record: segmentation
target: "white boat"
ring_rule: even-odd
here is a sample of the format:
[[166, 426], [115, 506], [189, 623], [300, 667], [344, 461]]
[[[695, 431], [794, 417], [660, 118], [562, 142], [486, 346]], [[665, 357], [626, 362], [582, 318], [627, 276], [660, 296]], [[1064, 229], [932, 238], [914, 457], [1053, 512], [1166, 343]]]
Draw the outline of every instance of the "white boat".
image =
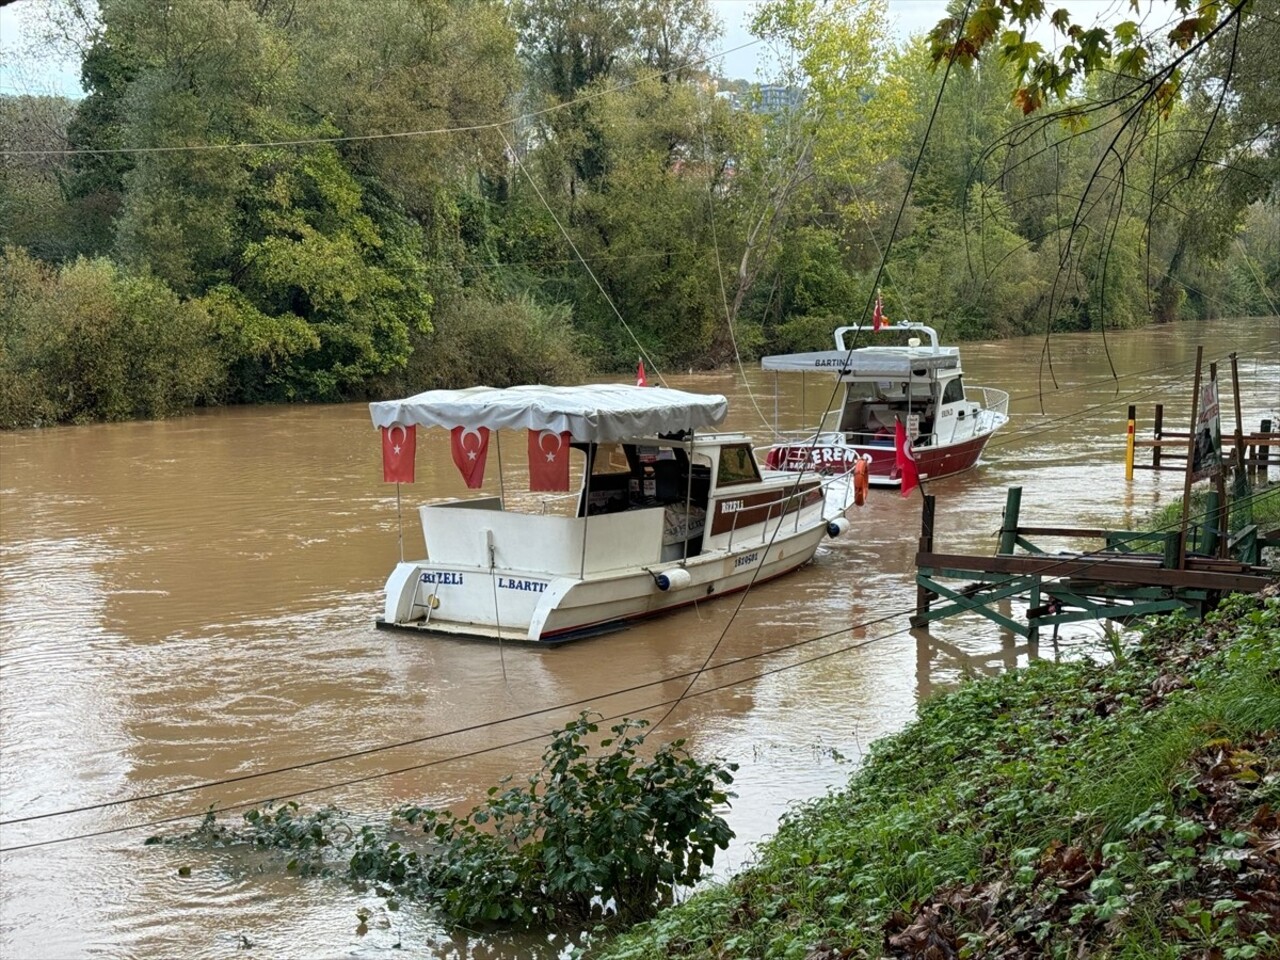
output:
[[568, 387], [532, 386], [429, 391], [403, 400], [371, 403], [374, 425], [534, 431], [557, 438], [568, 433], [581, 461], [581, 482], [572, 516], [509, 511], [501, 495], [424, 504], [418, 508], [425, 541], [424, 558], [399, 562], [386, 582], [384, 611], [378, 625], [474, 638], [556, 643], [621, 627], [634, 620], [742, 589], [794, 570], [810, 561], [823, 537], [843, 534], [852, 500], [850, 479], [760, 470], [747, 435], [696, 432], [722, 423], [728, 411], [725, 398], [663, 388], [605, 384]]
[[[991, 436], [1008, 421], [1008, 393], [997, 388], [965, 385], [958, 347], [939, 346], [936, 330], [920, 323], [883, 325], [878, 332], [869, 326], [846, 326], [835, 329], [835, 350], [768, 356], [761, 359], [763, 369], [784, 372], [816, 373], [837, 378], [844, 388], [840, 406], [826, 413], [817, 432], [780, 437], [769, 449], [765, 461], [768, 467], [793, 471], [848, 472], [859, 458], [867, 459], [870, 486], [899, 487], [894, 440], [895, 420], [903, 422], [921, 479], [936, 479], [974, 467]], [[906, 333], [906, 344], [857, 346], [846, 334], [874, 333]]]

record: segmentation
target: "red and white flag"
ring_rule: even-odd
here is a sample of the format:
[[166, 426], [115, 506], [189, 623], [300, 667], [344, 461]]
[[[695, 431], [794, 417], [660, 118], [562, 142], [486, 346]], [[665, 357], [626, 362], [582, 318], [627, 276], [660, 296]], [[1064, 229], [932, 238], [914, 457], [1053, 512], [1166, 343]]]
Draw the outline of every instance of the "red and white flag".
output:
[[530, 429], [528, 433], [528, 446], [530, 485], [530, 491], [569, 491], [569, 461], [571, 436], [569, 432], [557, 433], [550, 430], [537, 431]]
[[409, 483], [414, 482], [414, 465], [416, 446], [416, 426], [394, 425], [381, 428], [384, 482]]
[[918, 469], [911, 444], [901, 419], [897, 419], [895, 423], [895, 442], [896, 464], [901, 484], [901, 493], [904, 498], [909, 496], [911, 490], [919, 485], [919, 476]]
[[487, 427], [469, 428], [458, 426], [451, 429], [451, 452], [453, 461], [460, 472], [468, 488], [475, 489], [482, 487], [489, 441], [490, 431]]
[[637, 380], [636, 385], [642, 387], [648, 386], [646, 374], [643, 360], [642, 357], [639, 361], [637, 369]]
[[883, 314], [883, 308], [882, 297], [878, 291], [874, 306], [872, 319], [873, 323], [873, 331], [879, 331], [884, 326], [888, 324]]

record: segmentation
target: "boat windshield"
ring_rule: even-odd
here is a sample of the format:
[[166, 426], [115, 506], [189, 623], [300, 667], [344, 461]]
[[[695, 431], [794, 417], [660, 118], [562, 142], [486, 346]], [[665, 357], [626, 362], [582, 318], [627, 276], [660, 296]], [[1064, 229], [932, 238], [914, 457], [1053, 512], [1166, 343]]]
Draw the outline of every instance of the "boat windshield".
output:
[[965, 399], [965, 395], [961, 377], [956, 377], [946, 383], [942, 399], [943, 403], [961, 402]]

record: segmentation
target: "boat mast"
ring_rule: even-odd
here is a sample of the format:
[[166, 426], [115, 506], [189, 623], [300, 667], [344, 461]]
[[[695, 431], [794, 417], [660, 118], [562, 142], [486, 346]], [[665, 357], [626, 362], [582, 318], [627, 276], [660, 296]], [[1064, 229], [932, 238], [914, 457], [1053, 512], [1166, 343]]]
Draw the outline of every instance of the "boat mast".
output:
[[502, 466], [501, 441], [501, 431], [495, 429], [493, 432], [495, 436], [499, 475], [500, 497], [500, 509], [505, 510], [505, 485]]

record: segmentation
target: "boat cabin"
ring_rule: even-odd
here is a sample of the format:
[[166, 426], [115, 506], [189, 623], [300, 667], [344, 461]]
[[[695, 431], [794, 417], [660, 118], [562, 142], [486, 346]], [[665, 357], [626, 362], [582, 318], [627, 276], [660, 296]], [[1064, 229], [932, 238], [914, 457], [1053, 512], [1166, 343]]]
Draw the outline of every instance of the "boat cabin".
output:
[[[840, 407], [824, 415], [821, 431], [824, 435], [841, 434], [841, 442], [855, 446], [894, 446], [895, 420], [901, 420], [915, 447], [950, 443], [958, 427], [977, 415], [980, 407], [966, 398], [958, 347], [940, 347], [935, 329], [919, 324], [901, 324], [888, 329], [907, 334], [905, 344], [860, 346], [846, 335], [865, 329], [853, 325], [835, 330], [836, 350], [767, 357], [761, 362], [765, 369], [835, 374], [843, 386], [843, 400]], [[928, 344], [922, 343], [921, 334], [928, 338]]]
[[657, 508], [664, 510], [662, 560], [696, 556], [701, 552], [703, 532], [713, 491], [731, 491], [736, 486], [758, 483], [763, 479], [749, 438], [738, 433], [699, 436], [697, 446], [690, 452], [681, 436], [665, 436], [629, 442], [574, 444], [585, 456], [589, 468], [584, 473], [576, 513], [578, 518]]

